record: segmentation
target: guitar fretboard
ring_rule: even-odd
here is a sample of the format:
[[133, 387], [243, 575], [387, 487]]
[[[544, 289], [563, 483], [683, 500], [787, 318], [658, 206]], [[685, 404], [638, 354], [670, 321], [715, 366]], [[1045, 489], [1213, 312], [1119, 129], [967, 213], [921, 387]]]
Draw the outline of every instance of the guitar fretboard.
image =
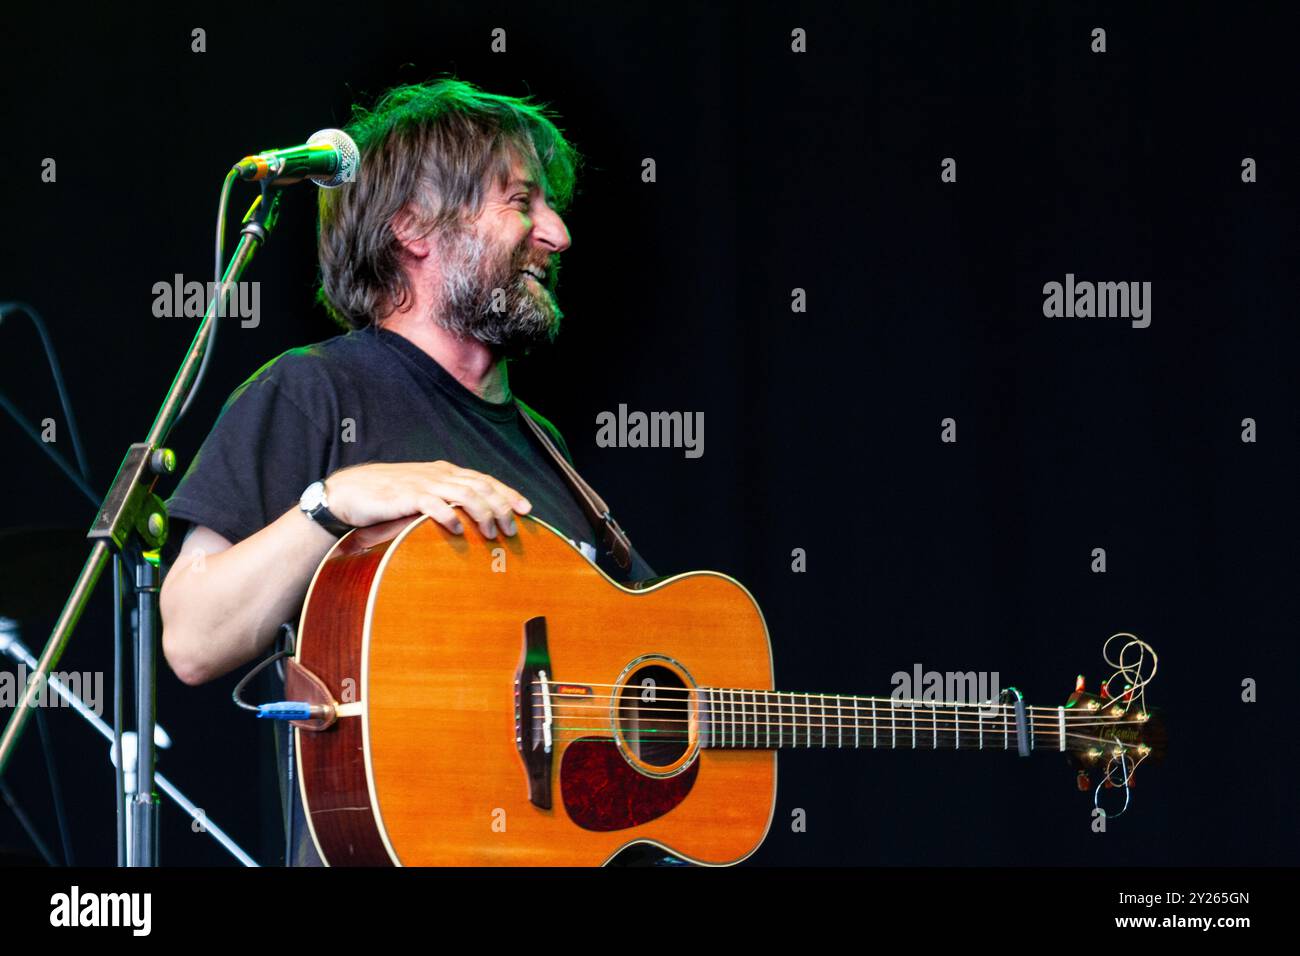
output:
[[[1011, 703], [962, 704], [946, 702], [900, 701], [896, 699], [717, 688], [698, 689], [700, 746], [715, 749], [791, 749], [800, 748], [879, 749], [1018, 749], [1019, 743], [1015, 705]], [[1066, 708], [1025, 708], [1028, 749], [1064, 750], [1071, 723], [1078, 724], [1080, 717], [1095, 725], [1097, 716], [1070, 713]]]

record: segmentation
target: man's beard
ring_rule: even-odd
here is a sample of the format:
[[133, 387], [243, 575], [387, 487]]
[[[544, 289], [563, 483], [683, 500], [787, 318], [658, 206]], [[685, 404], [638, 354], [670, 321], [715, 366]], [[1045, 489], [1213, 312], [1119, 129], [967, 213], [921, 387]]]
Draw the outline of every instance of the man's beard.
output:
[[[539, 260], [525, 246], [505, 255], [469, 230], [454, 227], [438, 239], [442, 284], [437, 321], [444, 328], [461, 338], [472, 338], [489, 346], [499, 355], [514, 357], [526, 354], [533, 345], [554, 341], [563, 315], [553, 295], [558, 269], [557, 256]], [[545, 285], [529, 278], [523, 271], [525, 264], [539, 267], [547, 276]]]

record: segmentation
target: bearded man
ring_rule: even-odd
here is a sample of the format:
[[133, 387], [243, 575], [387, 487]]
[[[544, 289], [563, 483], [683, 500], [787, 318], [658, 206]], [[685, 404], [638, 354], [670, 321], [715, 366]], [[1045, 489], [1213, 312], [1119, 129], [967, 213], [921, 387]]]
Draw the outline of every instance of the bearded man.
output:
[[[637, 582], [655, 575], [635, 551], [625, 547], [618, 568], [595, 545], [610, 528], [595, 528], [546, 444], [547, 437], [571, 461], [566, 444], [552, 425], [513, 397], [508, 380], [508, 362], [555, 338], [562, 316], [554, 295], [560, 256], [571, 244], [561, 213], [572, 198], [578, 155], [544, 111], [526, 100], [491, 94], [451, 79], [393, 89], [347, 128], [361, 152], [355, 180], [319, 194], [320, 301], [347, 333], [278, 356], [235, 390], [168, 504], [173, 534], [161, 596], [164, 653], [173, 671], [187, 684], [202, 684], [269, 653], [282, 623], [296, 619], [316, 566], [346, 530], [422, 513], [457, 535], [462, 532], [457, 506], [489, 537], [516, 534], [514, 515], [533, 514], [559, 530], [616, 579]], [[296, 806], [292, 860], [299, 864], [319, 863]]]

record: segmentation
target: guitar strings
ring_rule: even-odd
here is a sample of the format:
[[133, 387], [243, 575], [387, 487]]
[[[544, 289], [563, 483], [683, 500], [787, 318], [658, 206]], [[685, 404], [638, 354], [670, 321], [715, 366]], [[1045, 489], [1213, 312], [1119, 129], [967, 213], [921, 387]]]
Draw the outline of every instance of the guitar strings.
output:
[[[908, 734], [886, 744], [883, 740], [873, 744], [859, 742], [856, 746], [845, 743], [832, 744], [815, 740], [811, 743], [793, 739], [759, 743], [751, 741], [720, 744], [714, 742], [704, 749], [716, 750], [841, 749], [870, 750], [959, 750], [1016, 751], [1016, 746], [998, 747], [995, 742], [987, 742], [981, 747], [972, 739], [962, 737], [959, 745], [954, 737], [940, 734], [937, 744], [932, 734], [918, 734], [913, 743]], [[554, 731], [553, 742], [570, 742], [583, 739], [594, 739], [600, 742], [614, 742], [613, 736], [593, 738], [592, 733], [609, 734], [608, 728], [564, 727]], [[620, 735], [617, 740], [628, 743], [690, 744], [690, 738], [679, 734], [673, 735], [665, 734], [653, 736], [634, 736]], [[1116, 747], [1127, 753], [1138, 749], [1135, 745], [1102, 738], [1087, 737], [1082, 735], [1066, 735], [1072, 739], [1100, 745], [1099, 757]], [[1034, 747], [1046, 753], [1056, 752], [1059, 741], [1053, 741], [1051, 746]], [[1148, 755], [1142, 754], [1138, 762]]]
[[[938, 704], [931, 702], [908, 706], [902, 705], [874, 711], [877, 715], [922, 712], [938, 715], [947, 715], [943, 719], [964, 718], [963, 723], [984, 722], [1014, 719], [1015, 710], [999, 705], [988, 705], [996, 708], [998, 713], [987, 716], [979, 705]], [[797, 716], [796, 709], [811, 718], [813, 714], [811, 704], [791, 704], [748, 701], [729, 701], [710, 705], [710, 712], [718, 715], [738, 717], [760, 716], [759, 706], [764, 714]], [[643, 713], [683, 713], [682, 707], [654, 707], [635, 700], [612, 695], [579, 698], [552, 697], [552, 708], [562, 707], [606, 711], [610, 707], [594, 701], [621, 700], [613, 709]], [[1145, 723], [1142, 718], [1129, 718], [1125, 710], [1121, 716], [1110, 717], [1098, 711], [1065, 712], [1066, 723], [1096, 722], [1102, 724], [1128, 722]], [[855, 716], [855, 708], [818, 706], [820, 713], [814, 715], [829, 719]], [[1027, 713], [1025, 719], [1055, 725], [1062, 717], [1055, 708], [1042, 708], [1045, 713]], [[856, 708], [857, 719], [874, 712], [864, 708]], [[969, 707], [967, 711], [939, 709]], [[543, 697], [542, 692], [534, 692], [533, 698]], [[876, 716], [877, 723], [884, 720], [885, 716]]]
[[[1011, 702], [991, 701], [973, 704], [892, 697], [868, 697], [817, 693], [791, 692], [745, 688], [705, 687], [655, 687], [651, 690], [655, 696], [681, 694], [678, 700], [687, 701], [693, 695], [708, 694], [715, 704], [757, 704], [756, 695], [764, 695], [764, 700], [769, 701], [775, 696], [777, 704], [781, 703], [782, 698], [827, 701], [876, 703], [896, 707], [911, 705], [919, 707], [969, 707], [979, 709], [990, 707], [1014, 710], [1016, 705]], [[545, 684], [551, 687], [579, 686], [586, 687], [604, 687], [620, 689], [635, 696], [649, 688], [633, 684], [616, 684], [582, 681], [534, 680], [533, 686]], [[1112, 702], [1102, 707], [1125, 703], [1131, 706], [1133, 701], [1123, 701], [1124, 696], [1132, 699], [1141, 686], [1137, 685], [1117, 697], [1103, 698]], [[1024, 710], [1057, 713], [1057, 706], [1026, 704]], [[607, 699], [626, 695], [614, 694], [580, 695], [585, 699]], [[551, 697], [558, 700], [573, 699], [575, 695], [568, 695], [552, 692]], [[720, 697], [724, 694], [743, 696], [738, 701], [734, 696], [727, 700]], [[540, 696], [543, 691], [533, 690], [531, 695]], [[750, 695], [748, 700], [742, 699], [744, 695]]]
[[[896, 740], [911, 737], [914, 741], [950, 741], [960, 750], [963, 726], [967, 728], [965, 739], [972, 747], [985, 737], [994, 742], [999, 735], [1009, 739], [1013, 726], [1010, 720], [987, 720], [978, 725], [978, 733], [971, 733], [970, 722], [943, 720], [907, 721], [900, 727], [896, 721], [871, 723], [832, 723], [732, 720], [725, 720], [714, 723], [713, 741], [729, 739], [736, 748], [757, 747], [759, 738], [764, 740], [766, 749], [771, 746], [773, 728], [779, 745], [783, 745], [788, 727], [792, 746], [797, 746], [802, 733], [809, 747], [827, 747], [833, 730], [837, 747], [842, 747], [845, 734], [855, 735], [857, 749], [864, 731], [870, 731], [875, 742], [886, 732], [896, 750]], [[1106, 728], [1144, 722], [1139, 720], [1107, 719], [1087, 719], [1088, 715], [1078, 715], [1086, 719], [1068, 723], [1067, 739], [1136, 749], [1140, 744], [1080, 733], [1081, 728]], [[689, 725], [659, 731], [640, 727], [634, 733], [654, 734], [644, 739], [665, 741], [688, 739], [692, 718], [658, 718], [655, 723]], [[1027, 728], [1036, 741], [1042, 739], [1047, 747], [1061, 742], [1060, 720], [1027, 721]], [[553, 715], [552, 733], [571, 731], [615, 733], [610, 725], [584, 726], [565, 724], [564, 719], [591, 718], [592, 714], [569, 714]], [[820, 744], [812, 740], [816, 731], [822, 731]], [[541, 714], [532, 718], [536, 723], [545, 719]]]
[[[794, 746], [802, 742], [807, 746], [829, 747], [832, 740], [840, 749], [848, 746], [847, 741], [857, 740], [852, 746], [861, 748], [863, 740], [875, 740], [873, 747], [878, 747], [881, 740], [895, 741], [912, 739], [929, 743], [938, 740], [951, 742], [954, 748], [959, 748], [963, 741], [976, 748], [983, 739], [990, 747], [1000, 738], [1009, 741], [1014, 734], [960, 735], [947, 730], [918, 727], [914, 735], [909, 729], [905, 733], [872, 735], [868, 734], [828, 734], [811, 736], [805, 733], [727, 734], [725, 745], [744, 746], [757, 746], [760, 739], [767, 748], [774, 742], [782, 747], [787, 740]], [[1081, 733], [1066, 733], [1067, 742], [1096, 744], [1138, 750], [1142, 745], [1129, 741]], [[679, 740], [701, 736], [682, 728], [662, 730], [638, 728], [629, 733], [647, 735], [646, 739]], [[592, 726], [565, 724], [552, 727], [552, 734], [564, 732], [598, 732], [614, 736], [615, 732], [608, 726]], [[1060, 735], [1039, 733], [1034, 735], [1035, 749], [1053, 749], [1060, 745]], [[710, 737], [711, 747], [724, 746], [722, 736], [714, 734]]]
[[[833, 730], [842, 729], [848, 731], [875, 728], [893, 728], [901, 725], [907, 727], [953, 729], [955, 733], [964, 729], [997, 733], [1003, 729], [1016, 726], [1013, 720], [998, 718], [974, 721], [924, 719], [899, 721], [891, 720], [840, 722], [816, 722], [812, 720], [800, 721], [793, 715], [773, 715], [778, 718], [792, 717], [790, 723], [783, 720], [738, 719], [758, 715], [737, 715], [735, 720], [724, 715], [713, 721], [713, 726], [727, 728], [784, 728]], [[1110, 727], [1145, 724], [1141, 719], [1116, 719], [1069, 721], [1066, 726], [1075, 728]], [[1028, 728], [1035, 731], [1040, 728], [1059, 737], [1059, 721], [1051, 720], [1026, 721]], [[653, 719], [655, 724], [688, 724], [700, 722], [698, 717], [661, 717]], [[570, 713], [562, 715], [553, 714], [554, 719], [560, 719], [564, 716], [575, 718], [593, 718], [599, 714]], [[532, 721], [545, 720], [544, 714], [532, 715]], [[641, 711], [630, 708], [624, 709], [633, 711], [629, 716], [640, 716]], [[606, 712], [601, 708], [595, 708], [600, 713]]]
[[[847, 707], [818, 704], [819, 713], [814, 714], [810, 703], [757, 701], [715, 700], [709, 708], [719, 723], [737, 724], [764, 724], [763, 715], [796, 719], [803, 717], [839, 721], [824, 726], [855, 726], [843, 720], [861, 721], [873, 713], [871, 709]], [[986, 707], [932, 702], [917, 702], [910, 706], [903, 703], [874, 712], [874, 723], [896, 722], [899, 714], [921, 713], [932, 715], [923, 719], [928, 726], [936, 721], [978, 728], [989, 724], [1014, 720], [1015, 710], [1011, 705], [988, 704], [998, 712], [985, 715]], [[611, 709], [638, 714], [681, 714], [682, 707], [657, 707], [616, 695], [597, 695], [580, 699], [552, 696], [551, 708], [583, 709], [604, 712], [612, 708], [596, 701], [621, 701]], [[1125, 710], [1112, 717], [1097, 711], [1066, 712], [1063, 716], [1067, 724], [1107, 726], [1128, 723], [1146, 723], [1143, 717], [1131, 718]], [[1057, 708], [1026, 708], [1026, 722], [1055, 727], [1060, 723], [1062, 715]], [[543, 697], [542, 692], [533, 692], [533, 698]]]

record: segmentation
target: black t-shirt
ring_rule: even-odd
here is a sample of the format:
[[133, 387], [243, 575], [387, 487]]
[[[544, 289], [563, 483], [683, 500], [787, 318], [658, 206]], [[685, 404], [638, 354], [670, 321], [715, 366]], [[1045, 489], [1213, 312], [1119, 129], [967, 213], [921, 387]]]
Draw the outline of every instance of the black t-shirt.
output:
[[[370, 462], [448, 461], [495, 477], [524, 494], [534, 506], [530, 512], [564, 533], [616, 581], [640, 581], [655, 575], [635, 551], [629, 572], [623, 572], [594, 544], [598, 538], [554, 462], [519, 416], [515, 402], [493, 403], [471, 392], [414, 343], [391, 331], [369, 328], [289, 351], [265, 365], [231, 395], [214, 427], [167, 504], [173, 527], [164, 559], [173, 559], [190, 524], [207, 526], [235, 544], [269, 524], [295, 506], [305, 486], [343, 467]], [[573, 459], [557, 429], [534, 412], [570, 463]]]
[[[528, 427], [513, 400], [495, 404], [471, 392], [414, 343], [392, 331], [369, 328], [289, 351], [268, 363], [232, 394], [166, 507], [173, 522], [163, 566], [170, 567], [190, 526], [208, 526], [235, 545], [295, 507], [305, 486], [341, 468], [369, 462], [446, 461], [491, 475], [522, 493], [533, 505], [531, 512], [563, 533], [615, 580], [632, 583], [656, 576], [634, 548], [630, 569], [623, 573], [609, 558], [554, 461]], [[295, 864], [316, 863], [295, 793]], [[533, 413], [570, 462], [572, 457], [555, 426]]]

